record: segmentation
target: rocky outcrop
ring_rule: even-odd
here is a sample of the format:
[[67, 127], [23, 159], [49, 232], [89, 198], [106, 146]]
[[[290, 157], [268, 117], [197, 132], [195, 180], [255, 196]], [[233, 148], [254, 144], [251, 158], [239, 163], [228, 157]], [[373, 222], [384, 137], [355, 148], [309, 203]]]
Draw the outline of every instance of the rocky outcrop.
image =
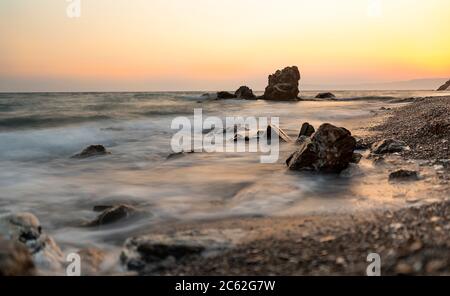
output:
[[26, 247], [32, 256], [35, 265], [40, 268], [47, 270], [51, 270], [56, 271], [61, 269], [64, 264], [63, 254], [58, 246], [51, 237], [44, 233], [37, 217], [30, 213], [18, 213], [9, 215], [2, 220], [0, 227], [2, 231], [5, 231], [4, 237], [10, 241], [19, 243]]
[[406, 149], [407, 149], [407, 146], [405, 142], [393, 139], [386, 139], [379, 141], [372, 144], [371, 151], [373, 154], [383, 154], [401, 152]]
[[17, 242], [4, 240], [1, 236], [0, 239], [0, 276], [32, 276], [36, 274], [35, 266], [31, 255], [28, 249], [22, 244]]
[[298, 100], [299, 88], [300, 73], [296, 65], [291, 67], [287, 67], [282, 70], [278, 70], [273, 74], [269, 76], [268, 81], [268, 85], [265, 90], [263, 98], [267, 100], [274, 100], [285, 101]]
[[333, 99], [337, 97], [332, 93], [330, 92], [324, 92], [326, 93], [320, 93], [314, 98], [327, 99]]
[[83, 159], [98, 156], [102, 156], [110, 154], [103, 145], [91, 145], [78, 154], [77, 154], [71, 157], [75, 159]]
[[89, 227], [96, 227], [114, 223], [116, 222], [134, 217], [135, 217], [142, 212], [136, 208], [132, 206], [126, 205], [117, 205], [113, 206], [98, 206], [94, 207], [94, 211], [100, 211], [102, 212], [97, 218], [90, 222], [84, 224], [84, 226]]
[[318, 130], [314, 134], [312, 138], [306, 138], [300, 145], [297, 151], [292, 154], [287, 160], [286, 162], [290, 170], [308, 170], [329, 173], [338, 173], [347, 168], [352, 159], [356, 144], [356, 140], [347, 129], [334, 126], [327, 123], [320, 126]]
[[253, 92], [249, 87], [245, 86], [241, 86], [235, 93], [235, 97], [239, 99], [251, 100], [256, 99], [256, 97]]
[[436, 90], [438, 91], [443, 91], [450, 90], [450, 80], [448, 81], [440, 87]]
[[221, 91], [217, 93], [217, 99], [233, 99], [237, 97], [233, 94], [229, 92], [223, 91]]

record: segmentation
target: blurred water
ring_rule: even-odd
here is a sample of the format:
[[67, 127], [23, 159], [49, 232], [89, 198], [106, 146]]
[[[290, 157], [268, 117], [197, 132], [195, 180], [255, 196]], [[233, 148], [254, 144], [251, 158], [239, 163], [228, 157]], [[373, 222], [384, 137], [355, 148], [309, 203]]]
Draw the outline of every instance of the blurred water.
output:
[[[171, 160], [165, 158], [171, 153], [170, 140], [175, 131], [170, 129], [171, 120], [177, 116], [193, 116], [194, 108], [202, 108], [205, 116], [278, 116], [282, 127], [293, 137], [297, 135], [302, 123], [307, 121], [316, 126], [326, 122], [346, 127], [356, 133], [363, 132], [357, 128], [382, 107], [401, 104], [391, 102], [392, 98], [405, 98], [419, 96], [438, 95], [434, 92], [389, 92], [336, 92], [338, 101], [310, 101], [288, 102], [246, 101], [233, 100], [213, 101], [202, 99], [202, 93], [102, 93], [0, 94], [0, 214], [22, 211], [32, 212], [40, 219], [44, 227], [64, 247], [82, 247], [94, 245], [111, 248], [120, 247], [124, 239], [140, 231], [152, 229], [169, 222], [259, 216], [296, 215], [317, 212], [349, 211], [399, 203], [398, 195], [407, 198], [430, 196], [428, 182], [417, 182], [414, 186], [393, 185], [386, 181], [390, 166], [376, 167], [366, 160], [339, 176], [323, 176], [307, 173], [294, 173], [286, 170], [284, 160], [296, 148], [291, 144], [282, 145], [279, 162], [275, 164], [260, 164], [258, 153], [198, 153]], [[87, 229], [78, 226], [83, 222], [94, 218], [97, 214], [92, 211], [93, 205], [123, 203], [135, 205], [149, 213], [138, 220], [120, 222], [100, 229]], [[76, 161], [69, 157], [91, 144], [103, 144], [113, 153], [109, 156]], [[313, 98], [317, 92], [304, 92], [301, 97]], [[418, 164], [403, 164], [414, 167]]]

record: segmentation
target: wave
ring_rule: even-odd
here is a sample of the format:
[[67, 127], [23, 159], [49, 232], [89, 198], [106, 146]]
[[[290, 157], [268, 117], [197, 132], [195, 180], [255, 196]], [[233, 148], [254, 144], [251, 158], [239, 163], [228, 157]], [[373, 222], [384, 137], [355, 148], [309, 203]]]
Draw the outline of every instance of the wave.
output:
[[44, 116], [32, 115], [28, 116], [5, 118], [0, 118], [0, 131], [19, 129], [42, 128], [51, 127], [88, 122], [111, 119], [111, 117], [102, 115], [86, 116]]

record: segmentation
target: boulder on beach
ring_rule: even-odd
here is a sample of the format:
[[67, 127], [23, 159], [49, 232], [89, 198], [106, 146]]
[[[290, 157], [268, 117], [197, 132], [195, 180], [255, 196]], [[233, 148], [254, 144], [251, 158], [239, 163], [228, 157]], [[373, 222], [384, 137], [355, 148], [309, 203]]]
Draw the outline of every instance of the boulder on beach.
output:
[[31, 255], [28, 249], [23, 244], [13, 241], [8, 241], [4, 239], [0, 235], [0, 276], [32, 276], [36, 274], [35, 266]]
[[19, 243], [25, 246], [32, 256], [35, 265], [43, 269], [50, 270], [60, 270], [64, 264], [63, 254], [59, 247], [51, 237], [44, 233], [41, 225], [37, 217], [30, 213], [15, 213], [17, 214], [12, 214], [2, 219], [0, 227], [2, 231], [5, 231], [4, 237], [10, 241]]
[[338, 127], [325, 123], [315, 132], [312, 138], [308, 138], [303, 141], [297, 151], [292, 154], [287, 160], [286, 162], [290, 170], [306, 170], [323, 172], [328, 173], [338, 173], [348, 167], [349, 163], [353, 160], [356, 143], [355, 139], [347, 129]]
[[448, 81], [437, 89], [437, 91], [443, 91], [450, 90], [450, 80]]
[[256, 97], [253, 92], [249, 87], [245, 86], [241, 86], [235, 93], [235, 97], [239, 99], [243, 99], [248, 100], [256, 99]]
[[106, 148], [102, 145], [90, 145], [81, 152], [80, 153], [73, 156], [72, 157], [72, 158], [77, 159], [81, 159], [93, 157], [98, 156], [102, 156], [106, 155], [111, 154], [110, 152], [106, 150]]
[[330, 92], [323, 92], [325, 93], [320, 93], [314, 98], [327, 99], [332, 99], [337, 97], [332, 93]]
[[265, 90], [263, 98], [267, 100], [272, 100], [287, 101], [298, 100], [299, 88], [299, 81], [301, 78], [299, 70], [297, 66], [293, 66], [291, 67], [287, 67], [282, 70], [278, 70], [273, 74], [269, 76], [268, 81], [268, 85]]
[[379, 141], [372, 144], [371, 151], [374, 154], [383, 154], [401, 152], [406, 149], [407, 149], [407, 146], [405, 142], [394, 139], [386, 139]]
[[122, 205], [106, 206], [95, 206], [93, 211], [101, 211], [101, 214], [94, 220], [84, 224], [84, 226], [89, 227], [96, 227], [114, 223], [122, 220], [134, 217], [141, 212], [136, 208], [132, 206], [128, 205], [120, 204]]
[[229, 92], [223, 91], [219, 91], [221, 92], [217, 92], [217, 99], [233, 99], [237, 97], [233, 94]]

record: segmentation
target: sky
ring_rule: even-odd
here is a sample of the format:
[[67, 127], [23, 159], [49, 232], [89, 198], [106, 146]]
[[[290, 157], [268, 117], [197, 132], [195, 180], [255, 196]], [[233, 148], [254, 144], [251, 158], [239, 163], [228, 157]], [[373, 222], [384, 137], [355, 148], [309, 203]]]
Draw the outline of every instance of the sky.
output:
[[0, 0], [0, 91], [153, 91], [176, 90], [232, 90], [245, 83], [256, 90], [264, 89], [269, 74], [282, 67], [296, 65], [300, 68], [303, 85], [342, 85], [396, 81], [413, 79], [450, 77], [450, 1], [444, 0], [201, 0], [79, 0], [81, 4], [80, 17], [68, 18], [67, 9], [71, 0]]

